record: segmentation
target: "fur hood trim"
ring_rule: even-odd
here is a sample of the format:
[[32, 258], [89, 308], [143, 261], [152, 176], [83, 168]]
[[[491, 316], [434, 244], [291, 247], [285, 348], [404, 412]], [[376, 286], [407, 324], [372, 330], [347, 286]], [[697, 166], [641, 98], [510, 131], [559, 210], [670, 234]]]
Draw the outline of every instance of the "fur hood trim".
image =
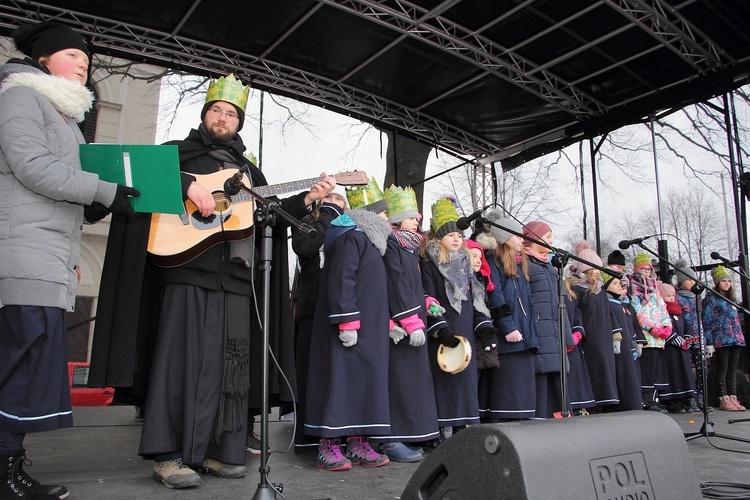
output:
[[387, 240], [392, 232], [391, 225], [385, 220], [374, 213], [364, 209], [355, 209], [344, 212], [356, 223], [358, 229], [362, 230], [379, 252], [382, 257], [385, 254], [387, 246]]
[[497, 249], [498, 244], [494, 237], [490, 233], [480, 232], [475, 238], [476, 243], [478, 243], [484, 250], [488, 250], [493, 251]]
[[0, 87], [0, 93], [14, 87], [29, 87], [43, 95], [61, 113], [72, 118], [79, 123], [83, 121], [86, 112], [91, 109], [94, 98], [93, 93], [87, 88], [79, 83], [58, 76], [50, 75], [39, 72], [18, 72], [7, 76]]

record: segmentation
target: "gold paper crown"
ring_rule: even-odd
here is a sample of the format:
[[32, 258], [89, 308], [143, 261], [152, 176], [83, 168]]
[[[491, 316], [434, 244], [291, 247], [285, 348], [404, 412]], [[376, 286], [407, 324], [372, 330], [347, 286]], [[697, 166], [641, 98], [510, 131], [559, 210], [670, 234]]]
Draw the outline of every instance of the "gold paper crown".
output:
[[[391, 184], [384, 192], [384, 196], [388, 203], [387, 215], [391, 223], [400, 222], [411, 217], [419, 217], [419, 209], [415, 191], [410, 187], [402, 188]], [[406, 216], [397, 221], [390, 219], [401, 214]]]
[[436, 201], [436, 203], [432, 205], [431, 229], [434, 235], [438, 236], [438, 232], [445, 224], [457, 221], [459, 218], [454, 202], [450, 199], [445, 197]]
[[249, 94], [250, 87], [243, 85], [241, 81], [236, 79], [232, 73], [224, 77], [220, 77], [219, 79], [210, 81], [205, 102], [207, 103], [215, 101], [226, 101], [238, 107], [243, 112], [245, 112]]
[[351, 209], [359, 209], [383, 199], [384, 197], [374, 177], [370, 177], [369, 182], [366, 186], [358, 186], [347, 189], [346, 192], [347, 200]]

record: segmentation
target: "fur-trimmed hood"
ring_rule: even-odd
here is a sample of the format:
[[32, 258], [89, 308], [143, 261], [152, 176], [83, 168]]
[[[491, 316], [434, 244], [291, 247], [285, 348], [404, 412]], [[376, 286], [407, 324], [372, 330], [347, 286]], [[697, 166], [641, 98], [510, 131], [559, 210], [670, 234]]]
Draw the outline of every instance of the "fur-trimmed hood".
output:
[[9, 63], [4, 66], [4, 72], [0, 76], [0, 93], [15, 87], [29, 87], [43, 95], [59, 112], [79, 122], [83, 121], [86, 112], [91, 109], [94, 98], [93, 93], [87, 88], [79, 83], [57, 76], [47, 74], [29, 65], [18, 63]]
[[490, 233], [482, 232], [476, 235], [475, 240], [484, 250], [495, 251], [498, 245], [497, 241]]
[[344, 214], [333, 220], [327, 233], [325, 247], [331, 244], [333, 240], [348, 230], [357, 229], [362, 231], [383, 257], [387, 247], [387, 240], [392, 232], [391, 225], [386, 221], [373, 212], [363, 209], [354, 209], [352, 210], [347, 210]]

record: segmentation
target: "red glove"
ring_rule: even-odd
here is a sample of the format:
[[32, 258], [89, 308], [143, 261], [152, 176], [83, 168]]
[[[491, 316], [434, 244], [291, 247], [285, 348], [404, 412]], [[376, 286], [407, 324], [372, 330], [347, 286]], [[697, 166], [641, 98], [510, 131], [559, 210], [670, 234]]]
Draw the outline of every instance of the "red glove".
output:
[[658, 326], [653, 326], [649, 333], [649, 334], [655, 338], [660, 339], [664, 339], [668, 337], [668, 336], [664, 337], [664, 332], [662, 328]]
[[672, 329], [671, 325], [669, 326], [661, 327], [661, 330], [663, 334], [663, 339], [666, 339], [672, 336]]
[[581, 332], [576, 331], [572, 333], [574, 344], [573, 346], [568, 346], [567, 348], [567, 352], [571, 352], [580, 342], [583, 336]]

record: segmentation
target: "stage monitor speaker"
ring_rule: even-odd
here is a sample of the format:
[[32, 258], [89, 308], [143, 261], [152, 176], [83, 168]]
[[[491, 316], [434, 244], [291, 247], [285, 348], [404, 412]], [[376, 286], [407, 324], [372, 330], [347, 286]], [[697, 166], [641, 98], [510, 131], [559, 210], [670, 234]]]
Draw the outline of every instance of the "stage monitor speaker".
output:
[[402, 500], [427, 499], [455, 500], [480, 499], [576, 499], [618, 500], [693, 499], [700, 500], [702, 496], [684, 436], [676, 422], [664, 414], [645, 411], [634, 411], [581, 417], [471, 426], [448, 439], [426, 457], [415, 472], [401, 496]]

